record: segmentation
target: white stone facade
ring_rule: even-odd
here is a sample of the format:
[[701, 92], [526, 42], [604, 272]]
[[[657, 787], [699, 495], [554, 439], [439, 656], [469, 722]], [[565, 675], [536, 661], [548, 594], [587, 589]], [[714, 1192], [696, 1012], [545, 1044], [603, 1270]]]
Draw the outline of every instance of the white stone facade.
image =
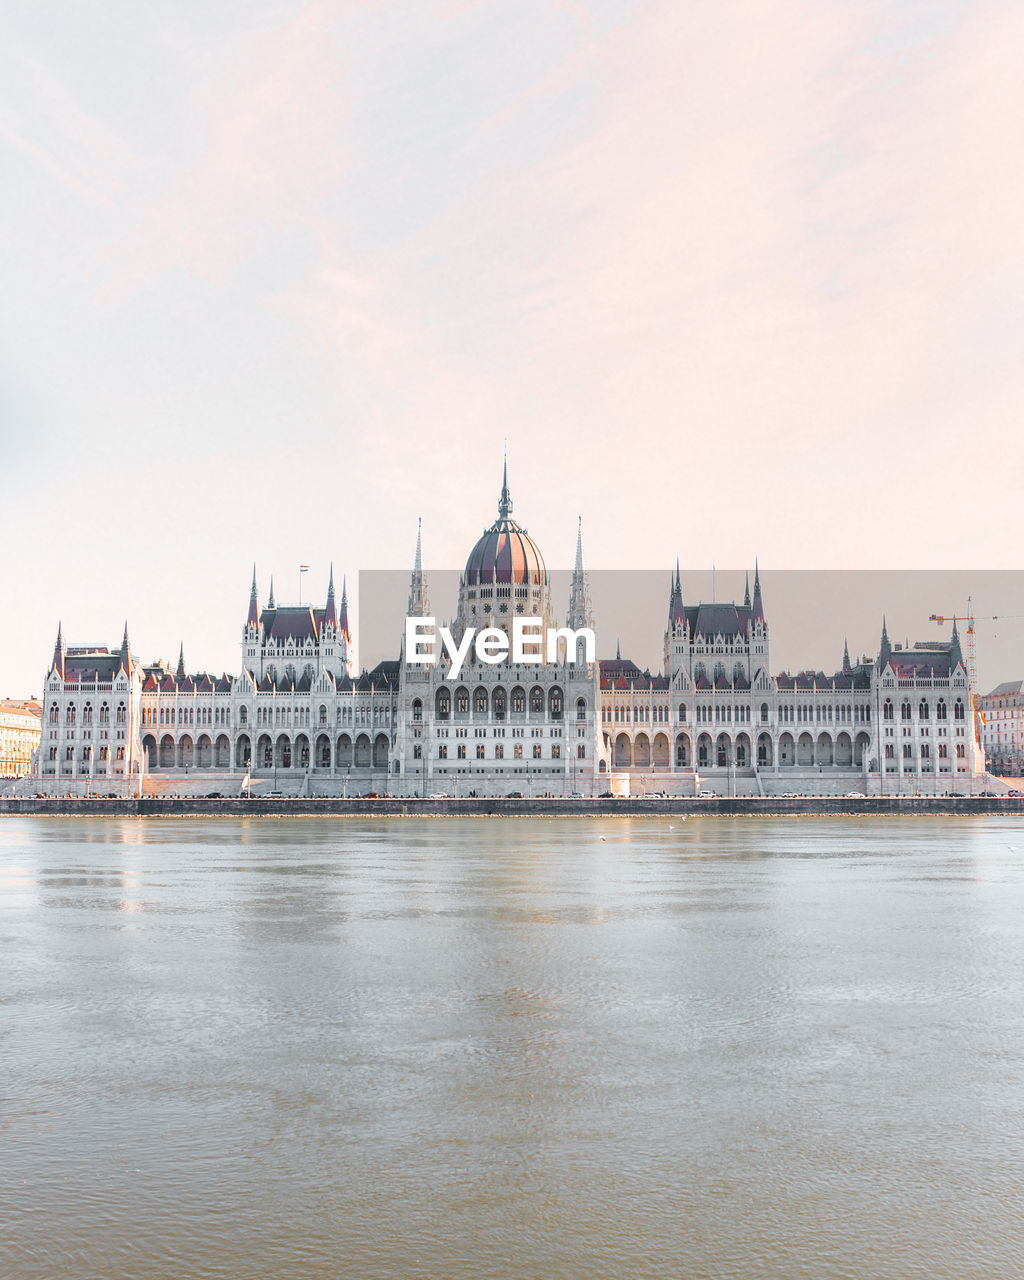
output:
[[[189, 674], [182, 653], [176, 669], [142, 665], [131, 653], [126, 626], [120, 649], [65, 648], [60, 632], [45, 686], [42, 733], [30, 785], [45, 792], [251, 794], [555, 795], [616, 793], [727, 794], [934, 792], [977, 790], [984, 766], [967, 670], [955, 629], [949, 642], [891, 647], [884, 626], [878, 655], [834, 672], [770, 673], [770, 633], [756, 567], [753, 594], [748, 587], [743, 603], [685, 603], [679, 569], [671, 579], [662, 673], [652, 674], [621, 658], [588, 663], [582, 650], [548, 663], [488, 665], [471, 656], [454, 682], [446, 666], [407, 663], [400, 639], [398, 658], [354, 675], [345, 589], [336, 608], [332, 572], [326, 607], [276, 605], [273, 591], [261, 610], [254, 571], [239, 675]], [[576, 629], [594, 625], [580, 539], [565, 614], [553, 602], [547, 569], [535, 543], [515, 520], [506, 478], [496, 520], [477, 540], [462, 576], [452, 631], [457, 641], [468, 627], [494, 626], [506, 632], [517, 614]], [[407, 605], [410, 617], [432, 617], [419, 538]]]

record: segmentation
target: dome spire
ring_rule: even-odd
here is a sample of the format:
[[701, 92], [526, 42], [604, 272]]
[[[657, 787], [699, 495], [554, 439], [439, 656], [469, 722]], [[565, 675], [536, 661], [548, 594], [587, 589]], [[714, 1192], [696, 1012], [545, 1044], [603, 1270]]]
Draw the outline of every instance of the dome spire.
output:
[[513, 506], [509, 491], [507, 471], [507, 445], [506, 445], [504, 457], [503, 476], [503, 483], [498, 506], [499, 519], [507, 519], [512, 510]]

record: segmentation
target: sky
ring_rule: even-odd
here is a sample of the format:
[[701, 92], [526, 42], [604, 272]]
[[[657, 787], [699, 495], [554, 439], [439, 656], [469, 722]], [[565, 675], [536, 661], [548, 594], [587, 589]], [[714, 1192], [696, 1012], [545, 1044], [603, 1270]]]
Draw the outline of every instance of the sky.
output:
[[[0, 629], [0, 696], [39, 693], [60, 619], [68, 643], [118, 644], [126, 617], [138, 656], [174, 660], [182, 642], [191, 668], [237, 671], [252, 565], [283, 601], [297, 597], [297, 565], [310, 564], [302, 589], [322, 599], [328, 575], [409, 566], [421, 515], [427, 566], [457, 567], [494, 513], [505, 445], [515, 508], [553, 567], [570, 566], [580, 514], [589, 565], [611, 570], [683, 565], [779, 569], [1016, 569], [1019, 558], [1024, 374], [1024, 7], [1014, 0], [645, 0], [459, 0], [359, 3], [7, 0], [0, 12], [0, 470], [5, 516], [0, 592], [10, 624]], [[858, 624], [868, 644], [886, 603]]]

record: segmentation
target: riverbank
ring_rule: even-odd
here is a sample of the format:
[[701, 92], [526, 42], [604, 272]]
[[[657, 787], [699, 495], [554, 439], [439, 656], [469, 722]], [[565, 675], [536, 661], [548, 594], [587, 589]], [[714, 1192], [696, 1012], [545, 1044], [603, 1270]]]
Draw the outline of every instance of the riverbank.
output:
[[962, 815], [994, 814], [1024, 817], [1024, 794], [996, 796], [774, 797], [725, 797], [713, 799], [671, 798], [666, 799], [466, 798], [423, 799], [415, 798], [198, 798], [194, 797], [88, 798], [28, 798], [0, 797], [0, 815], [84, 816], [99, 815], [134, 817], [171, 816], [309, 816], [440, 817], [465, 816], [506, 817], [529, 816], [563, 817], [646, 816], [787, 816], [800, 815], [871, 816]]

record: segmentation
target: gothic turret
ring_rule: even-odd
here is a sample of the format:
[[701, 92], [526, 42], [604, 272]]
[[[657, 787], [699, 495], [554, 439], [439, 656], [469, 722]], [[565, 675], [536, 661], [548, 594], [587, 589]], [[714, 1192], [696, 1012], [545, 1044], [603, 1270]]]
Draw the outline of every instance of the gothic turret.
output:
[[582, 516], [579, 519], [575, 563], [570, 588], [567, 625], [574, 630], [593, 626], [592, 608], [588, 582], [584, 564], [582, 541]]
[[61, 622], [58, 623], [58, 632], [55, 644], [53, 659], [51, 670], [57, 673], [63, 681], [65, 677], [65, 648], [62, 636]]
[[890, 659], [892, 651], [887, 631], [887, 625], [885, 616], [883, 614], [883, 623], [880, 644], [878, 663], [879, 669], [884, 668]]
[[410, 584], [407, 612], [409, 616], [429, 616], [430, 608], [426, 593], [426, 586], [422, 562], [422, 545], [421, 541], [422, 527], [422, 518], [419, 518], [418, 523], [414, 563]]
[[254, 562], [253, 569], [253, 573], [248, 611], [246, 622], [247, 626], [254, 627], [258, 626], [259, 618], [258, 599], [256, 575], [256, 567]]
[[335, 601], [335, 592], [333, 576], [333, 562], [331, 562], [326, 606], [324, 620], [324, 627], [337, 628], [338, 622]]
[[752, 620], [765, 623], [762, 595], [759, 574], [759, 567], [757, 559], [755, 557], [755, 570], [754, 589], [752, 603]]
[[338, 622], [338, 627], [339, 633], [347, 639], [351, 639], [348, 614], [347, 585], [347, 576], [343, 576], [343, 584], [340, 611]]
[[131, 664], [130, 645], [128, 633], [127, 621], [125, 621], [123, 636], [120, 652], [120, 668], [127, 676], [131, 676]]

